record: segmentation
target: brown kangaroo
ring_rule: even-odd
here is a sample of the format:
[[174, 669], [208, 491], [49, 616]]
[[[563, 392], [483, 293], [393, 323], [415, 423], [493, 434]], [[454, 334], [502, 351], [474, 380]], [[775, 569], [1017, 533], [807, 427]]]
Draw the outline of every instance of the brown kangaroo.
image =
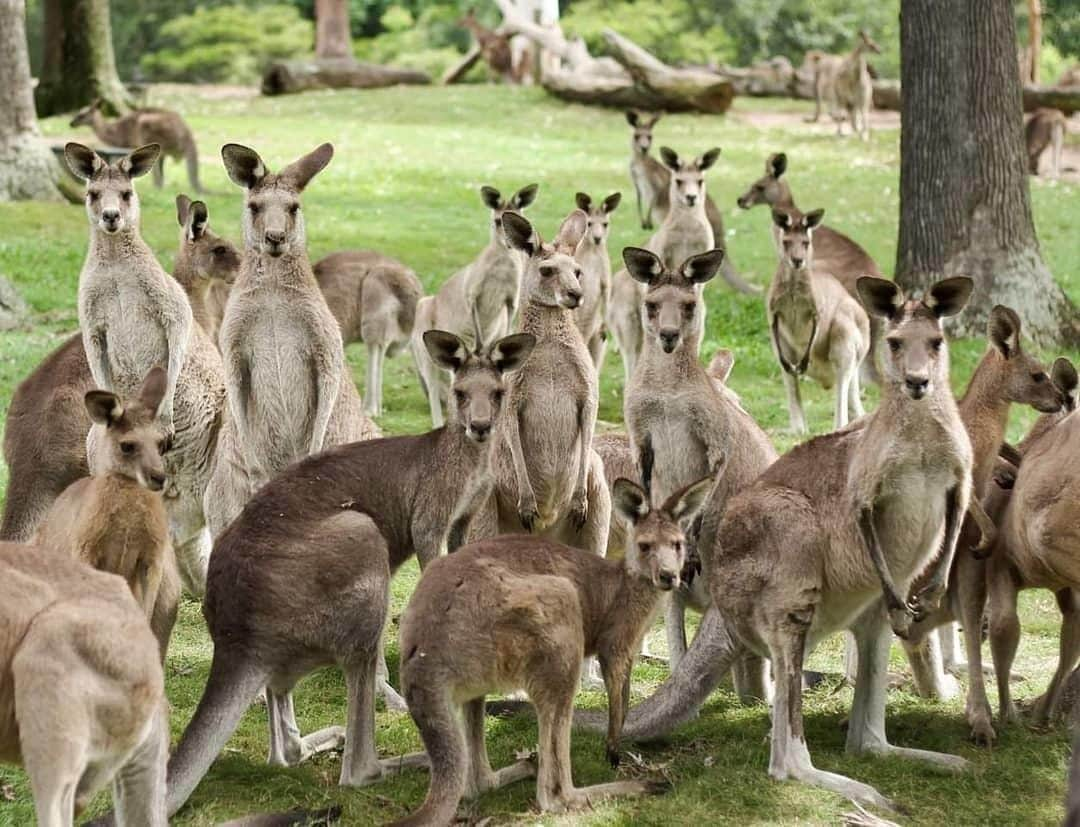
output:
[[587, 346], [598, 374], [601, 372], [606, 348], [607, 333], [605, 329], [605, 321], [612, 288], [612, 273], [607, 241], [610, 229], [610, 216], [621, 202], [621, 194], [616, 192], [608, 196], [599, 203], [594, 203], [588, 194], [580, 192], [576, 194], [576, 204], [588, 217], [586, 233], [580, 241], [574, 256], [583, 269], [582, 301], [574, 311], [575, 321]]
[[231, 288], [236, 279], [242, 260], [240, 252], [230, 241], [213, 233], [209, 228], [209, 219], [207, 205], [201, 201], [192, 201], [185, 195], [181, 194], [176, 196], [177, 216], [181, 229], [180, 246], [174, 263], [173, 276], [183, 287], [190, 301], [195, 322], [203, 328], [214, 345], [218, 345], [218, 336]]
[[470, 8], [462, 18], [458, 21], [458, 25], [469, 30], [475, 39], [481, 51], [481, 55], [491, 71], [505, 83], [515, 83], [513, 54], [511, 49], [509, 36], [497, 32], [485, 26], [476, 18], [474, 9]]
[[[622, 478], [613, 484], [615, 505], [631, 524], [631, 539], [622, 560], [607, 560], [536, 537], [500, 537], [471, 544], [429, 566], [413, 594], [401, 622], [401, 671], [405, 694], [431, 761], [431, 784], [422, 808], [395, 826], [450, 824], [460, 800], [536, 774], [538, 804], [542, 812], [560, 813], [587, 807], [611, 796], [661, 792], [666, 785], [625, 780], [577, 789], [571, 775], [570, 737], [573, 703], [583, 657], [597, 655], [607, 689], [609, 716], [606, 753], [613, 768], [618, 766], [622, 722], [628, 705], [631, 667], [649, 620], [662, 593], [678, 587], [685, 556], [685, 531], [714, 484], [709, 477], [675, 493], [657, 509], [638, 485]], [[484, 736], [485, 694], [524, 688], [537, 709], [540, 749], [537, 765], [528, 758], [494, 772], [488, 761]]]
[[1060, 177], [1062, 151], [1066, 126], [1065, 115], [1058, 109], [1040, 108], [1035, 111], [1026, 122], [1025, 131], [1025, 140], [1029, 164], [1029, 174], [1038, 175], [1040, 158], [1047, 148], [1052, 147], [1050, 177], [1055, 180]]
[[857, 40], [853, 50], [835, 67], [832, 84], [834, 91], [836, 110], [832, 113], [837, 125], [837, 136], [842, 134], [843, 115], [840, 110], [846, 113], [854, 134], [866, 141], [870, 140], [869, 114], [873, 103], [873, 86], [866, 59], [866, 52], [881, 54], [881, 49], [864, 30], [859, 30]]

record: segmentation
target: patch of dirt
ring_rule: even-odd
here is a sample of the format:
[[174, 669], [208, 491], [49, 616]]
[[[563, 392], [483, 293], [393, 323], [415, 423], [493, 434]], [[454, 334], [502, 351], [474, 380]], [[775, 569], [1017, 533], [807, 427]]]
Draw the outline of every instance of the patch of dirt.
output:
[[[810, 115], [805, 111], [757, 111], [740, 109], [731, 113], [730, 117], [739, 122], [762, 129], [782, 127], [806, 130], [807, 134], [822, 135], [835, 134], [836, 125], [832, 118], [825, 113], [816, 123], [808, 123], [804, 120]], [[885, 129], [898, 129], [900, 125], [900, 112], [873, 109], [870, 114], [870, 130]], [[843, 128], [844, 134], [850, 136], [850, 127], [845, 119]]]

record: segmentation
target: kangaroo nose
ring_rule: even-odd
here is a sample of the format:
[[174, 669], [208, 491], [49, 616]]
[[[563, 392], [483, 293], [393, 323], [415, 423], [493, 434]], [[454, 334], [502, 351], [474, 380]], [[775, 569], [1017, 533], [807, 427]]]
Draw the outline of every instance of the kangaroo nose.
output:
[[151, 472], [148, 477], [148, 487], [152, 490], [160, 490], [164, 487], [167, 477], [163, 472]]
[[566, 294], [567, 301], [571, 309], [578, 307], [580, 304], [582, 296], [581, 292], [576, 290], [569, 290]]
[[697, 197], [695, 194], [686, 194], [686, 200], [688, 205], [692, 206], [696, 203]]
[[663, 348], [666, 352], [671, 353], [677, 343], [679, 336], [678, 330], [664, 329], [659, 334]]
[[285, 235], [284, 231], [268, 230], [265, 233], [265, 238], [267, 242], [274, 244], [282, 244], [285, 240]]
[[907, 376], [905, 380], [906, 387], [915, 400], [920, 398], [926, 393], [929, 383], [929, 378]]
[[491, 429], [491, 423], [486, 423], [476, 422], [472, 422], [470, 427], [474, 437], [479, 441], [484, 441], [490, 433]]
[[801, 269], [804, 263], [804, 259], [800, 257], [792, 257], [791, 261], [792, 265], [795, 269]]
[[745, 197], [739, 197], [737, 200], [737, 205], [741, 208], [746, 209], [748, 205], [747, 204]]
[[113, 224], [118, 222], [120, 218], [120, 212], [116, 209], [107, 209], [102, 211], [102, 218], [106, 223]]
[[661, 587], [665, 590], [673, 589], [677, 581], [677, 576], [674, 572], [663, 571], [659, 573], [658, 577]]

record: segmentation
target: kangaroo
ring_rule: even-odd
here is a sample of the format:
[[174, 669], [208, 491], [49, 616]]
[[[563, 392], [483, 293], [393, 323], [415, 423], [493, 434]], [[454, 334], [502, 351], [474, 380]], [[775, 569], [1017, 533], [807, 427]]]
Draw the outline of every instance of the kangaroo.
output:
[[331, 160], [334, 148], [326, 143], [274, 174], [254, 150], [235, 144], [226, 144], [221, 153], [230, 179], [245, 190], [244, 226], [245, 246], [242, 268], [231, 293], [219, 336], [228, 393], [228, 413], [222, 438], [222, 455], [207, 493], [208, 526], [215, 537], [231, 522], [254, 491], [294, 461], [334, 445], [377, 436], [377, 428], [365, 415], [345, 358], [340, 329], [318, 287], [307, 256], [305, 226], [299, 198], [308, 184]]
[[473, 538], [520, 532], [536, 534], [601, 555], [606, 548], [611, 507], [601, 461], [592, 448], [598, 404], [598, 378], [585, 344], [571, 314], [580, 303], [582, 269], [573, 256], [587, 228], [587, 216], [575, 209], [563, 222], [553, 241], [546, 244], [525, 217], [513, 212], [504, 213], [503, 228], [510, 246], [525, 253], [527, 261], [522, 281], [521, 331], [534, 335], [537, 342], [528, 368], [510, 379], [507, 404], [510, 414], [502, 419], [494, 468], [496, 480], [492, 505], [476, 523]]
[[830, 54], [817, 50], [811, 50], [806, 53], [804, 67], [809, 62], [813, 76], [813, 87], [815, 103], [814, 115], [803, 119], [807, 123], [816, 123], [820, 118], [824, 103], [830, 112], [834, 111], [836, 105], [835, 80], [837, 71], [844, 60], [844, 56]]
[[38, 824], [47, 827], [70, 827], [100, 789], [112, 781], [118, 827], [165, 827], [165, 766], [169, 738], [162, 669], [154, 637], [122, 578], [93, 569], [63, 554], [44, 553], [36, 546], [0, 543], [0, 624], [6, 630], [0, 643], [0, 763], [22, 765], [30, 778]]
[[535, 201], [538, 185], [532, 183], [505, 201], [498, 190], [487, 186], [481, 188], [482, 201], [491, 211], [490, 240], [476, 259], [444, 282], [435, 295], [422, 298], [418, 304], [411, 348], [423, 389], [428, 399], [433, 427], [439, 427], [444, 423], [443, 404], [447, 401], [445, 378], [432, 363], [423, 342], [424, 332], [433, 329], [448, 330], [471, 344], [478, 336], [484, 342], [489, 342], [508, 333], [517, 310], [524, 262], [521, 253], [509, 246], [503, 232], [503, 216], [509, 210], [521, 212]]
[[[853, 298], [858, 299], [857, 280], [864, 275], [884, 277], [875, 262], [863, 248], [847, 236], [824, 224], [814, 227], [813, 239], [814, 264], [817, 269], [835, 277]], [[786, 179], [782, 178], [787, 168], [788, 159], [785, 153], [774, 153], [766, 159], [764, 175], [753, 183], [737, 201], [739, 208], [749, 209], [759, 204], [764, 204], [774, 209], [797, 209]], [[868, 353], [861, 366], [860, 377], [864, 384], [878, 384], [876, 356], [881, 335], [881, 321], [874, 316], [870, 321], [870, 344]], [[779, 251], [780, 229], [770, 222], [776, 246]]]
[[[452, 552], [462, 544], [471, 518], [490, 496], [496, 429], [506, 409], [507, 379], [524, 364], [536, 340], [527, 333], [501, 339], [479, 354], [452, 334], [430, 330], [424, 338], [436, 363], [453, 374], [449, 425], [422, 435], [371, 440], [340, 446], [301, 461], [260, 489], [237, 520], [218, 538], [212, 556], [204, 612], [215, 649], [210, 676], [202, 699], [169, 764], [168, 813], [178, 811], [227, 742], [256, 693], [266, 686], [270, 724], [270, 763], [292, 765], [313, 752], [342, 745], [340, 726], [300, 738], [290, 692], [298, 679], [316, 667], [336, 662], [345, 670], [349, 699], [340, 784], [357, 786], [377, 781], [387, 770], [420, 760], [379, 762], [374, 745], [374, 690], [391, 575], [415, 552], [425, 567], [446, 547]], [[266, 599], [273, 594], [289, 595], [285, 600]]]
[[1025, 132], [1025, 140], [1028, 158], [1029, 174], [1038, 176], [1040, 158], [1049, 145], [1052, 150], [1050, 172], [1051, 179], [1056, 180], [1060, 177], [1062, 151], [1066, 127], [1066, 120], [1064, 115], [1059, 109], [1041, 108], [1033, 113], [1026, 123]]
[[[948, 360], [940, 319], [961, 312], [974, 286], [970, 278], [952, 278], [934, 284], [923, 300], [907, 300], [895, 283], [868, 277], [859, 283], [865, 307], [886, 319], [885, 335], [890, 344], [885, 355], [881, 404], [861, 426], [814, 438], [781, 457], [752, 484], [732, 498], [723, 514], [706, 508], [699, 542], [715, 607], [707, 613], [681, 665], [652, 698], [628, 714], [624, 735], [634, 740], [656, 739], [693, 715], [737, 655], [748, 649], [770, 655], [775, 678], [770, 776], [821, 786], [865, 804], [893, 808], [893, 803], [868, 785], [812, 767], [802, 726], [801, 697], [803, 655], [828, 634], [850, 627], [858, 640], [858, 677], [847, 737], [848, 750], [923, 760], [950, 770], [966, 766], [961, 758], [889, 745], [883, 728], [890, 626], [905, 634], [916, 613], [932, 611], [943, 595], [970, 489], [972, 450], [949, 387]], [[905, 602], [908, 584], [933, 560], [933, 570], [919, 593]]]
[[115, 147], [138, 147], [152, 143], [158, 144], [162, 149], [153, 170], [154, 184], [160, 189], [164, 183], [163, 165], [165, 156], [175, 159], [183, 158], [186, 163], [189, 182], [194, 192], [204, 192], [198, 177], [198, 152], [192, 132], [182, 117], [174, 111], [156, 108], [137, 109], [111, 121], [107, 120], [101, 110], [101, 99], [96, 99], [90, 105], [79, 111], [70, 123], [71, 127], [89, 125], [100, 140]]
[[[854, 48], [843, 60], [835, 70], [833, 85], [837, 109], [846, 113], [854, 134], [866, 141], [870, 140], [869, 114], [873, 104], [873, 82], [867, 66], [866, 52], [881, 54], [881, 49], [864, 30], [860, 30]], [[837, 125], [837, 135], [843, 135], [843, 115], [837, 111], [832, 114]]]
[[123, 401], [116, 395], [99, 389], [87, 392], [84, 404], [94, 424], [104, 431], [92, 475], [71, 484], [54, 502], [35, 535], [34, 544], [71, 555], [97, 569], [122, 576], [156, 634], [163, 663], [176, 617], [180, 591], [179, 578], [170, 542], [167, 517], [161, 493], [167, 479], [163, 456], [168, 451], [168, 435], [155, 417], [164, 392], [165, 372], [157, 366], [148, 373], [137, 398]]
[[[86, 147], [70, 142], [64, 152], [74, 173], [87, 181], [86, 209], [90, 223], [90, 247], [80, 275], [78, 306], [85, 354], [95, 387], [129, 398], [137, 396], [142, 381], [153, 366], [166, 368], [166, 390], [158, 411], [162, 426], [176, 434], [165, 462], [170, 490], [165, 493], [172, 539], [185, 587], [198, 597], [202, 592], [210, 543], [202, 502], [215, 460], [215, 450], [225, 392], [220, 355], [202, 328], [194, 324], [191, 306], [180, 284], [166, 274], [139, 232], [139, 201], [132, 179], [147, 173], [160, 152], [154, 144], [141, 148], [110, 165]], [[91, 430], [87, 451], [93, 461], [96, 431]]]
[[208, 224], [208, 208], [203, 201], [192, 201], [185, 195], [181, 194], [176, 197], [177, 217], [181, 230], [179, 250], [174, 265], [173, 277], [179, 282], [188, 296], [195, 322], [201, 326], [215, 346], [231, 287], [241, 266], [242, 255], [231, 242], [210, 231]]
[[381, 416], [383, 412], [383, 358], [396, 356], [408, 344], [414, 328], [417, 305], [423, 294], [423, 288], [415, 273], [397, 260], [371, 250], [352, 250], [332, 253], [314, 264], [314, 275], [327, 302], [340, 327], [344, 344], [362, 340], [367, 345], [367, 373], [364, 396], [366, 401], [365, 412], [370, 416]]
[[458, 22], [458, 26], [469, 30], [477, 42], [482, 57], [492, 73], [506, 83], [515, 83], [517, 80], [515, 76], [513, 56], [509, 37], [485, 26], [476, 18], [474, 9], [470, 8]]
[[579, 192], [576, 196], [577, 207], [588, 215], [587, 231], [574, 254], [583, 271], [581, 304], [574, 310], [575, 322], [588, 348], [598, 375], [601, 371], [606, 347], [605, 319], [610, 301], [612, 272], [607, 244], [610, 226], [610, 215], [620, 205], [621, 193], [612, 193], [599, 204], [594, 204], [590, 196]]
[[793, 208], [776, 208], [773, 212], [774, 223], [780, 232], [779, 263], [767, 296], [767, 315], [774, 353], [780, 365], [787, 395], [791, 430], [797, 433], [806, 433], [807, 428], [799, 391], [799, 377], [807, 373], [825, 388], [836, 387], [835, 428], [844, 428], [850, 417], [857, 418], [864, 414], [860, 393], [859, 370], [869, 351], [870, 329], [867, 313], [859, 303], [849, 295], [832, 275], [819, 269], [814, 256], [813, 235], [824, 214], [820, 209], [804, 214]]
[[[595, 654], [600, 661], [608, 696], [609, 722], [606, 749], [611, 766], [618, 767], [621, 726], [628, 705], [631, 665], [661, 594], [678, 586], [685, 555], [685, 530], [711, 490], [714, 481], [709, 477], [677, 492], [657, 508], [638, 485], [622, 478], [614, 483], [616, 505], [633, 527], [623, 560], [604, 560], [541, 538], [502, 537], [471, 544], [429, 566], [411, 598], [401, 622], [402, 679], [410, 709], [432, 762], [429, 793], [420, 811], [395, 823], [397, 827], [451, 823], [461, 797], [477, 795], [527, 777], [537, 776], [537, 802], [542, 812], [561, 813], [588, 807], [615, 795], [639, 795], [662, 792], [667, 785], [638, 781], [623, 781], [576, 788], [571, 777], [570, 734], [574, 698], [582, 658]], [[485, 693], [524, 688], [537, 708], [540, 747], [538, 762], [525, 759], [495, 772], [488, 762], [484, 735]]]

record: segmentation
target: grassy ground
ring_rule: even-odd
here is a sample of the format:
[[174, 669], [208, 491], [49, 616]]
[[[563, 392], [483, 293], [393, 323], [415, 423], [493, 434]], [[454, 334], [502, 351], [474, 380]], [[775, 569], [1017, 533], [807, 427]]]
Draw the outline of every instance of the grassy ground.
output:
[[[156, 89], [154, 102], [182, 110], [198, 135], [212, 221], [217, 230], [238, 239], [239, 193], [225, 177], [216, 151], [225, 140], [252, 144], [275, 169], [327, 139], [337, 147], [335, 161], [310, 187], [304, 202], [312, 259], [345, 247], [375, 247], [415, 267], [430, 290], [468, 260], [487, 239], [487, 216], [476, 191], [484, 183], [508, 192], [536, 180], [541, 196], [528, 215], [548, 237], [581, 189], [599, 197], [621, 189], [625, 204], [613, 217], [611, 251], [646, 240], [633, 217], [633, 191], [626, 174], [628, 130], [620, 114], [554, 103], [535, 90], [452, 88], [310, 94], [277, 100], [193, 89]], [[660, 123], [657, 140], [690, 155], [719, 144], [724, 152], [710, 176], [710, 190], [725, 213], [730, 254], [749, 279], [764, 285], [775, 266], [765, 211], [739, 212], [733, 201], [761, 171], [766, 154], [786, 149], [792, 186], [803, 209], [824, 206], [830, 223], [853, 236], [890, 272], [895, 256], [899, 150], [896, 130], [880, 131], [868, 147], [798, 123], [803, 104], [739, 100], [728, 118], [677, 116]], [[950, 778], [904, 762], [845, 757], [843, 726], [851, 691], [835, 683], [807, 694], [807, 733], [816, 763], [871, 783], [909, 808], [906, 824], [1059, 823], [1067, 749], [1065, 733], [1035, 734], [1020, 726], [1009, 728], [992, 753], [968, 743], [962, 702], [926, 703], [902, 687], [890, 693], [889, 732], [897, 743], [963, 754], [974, 763], [970, 774]], [[699, 721], [678, 731], [666, 747], [641, 751], [625, 772], [662, 774], [674, 781], [674, 792], [654, 800], [618, 802], [572, 818], [540, 819], [533, 807], [533, 785], [521, 783], [468, 806], [470, 815], [506, 821], [595, 824], [748, 823], [836, 823], [851, 806], [827, 792], [767, 780], [767, 709], [740, 707], [722, 690], [708, 704]], [[265, 712], [256, 705], [175, 824], [210, 825], [248, 812], [342, 803], [348, 824], [377, 823], [406, 813], [423, 799], [428, 777], [416, 772], [355, 792], [336, 787], [340, 758], [330, 754], [294, 770], [266, 768]], [[14, 282], [36, 311], [34, 328], [0, 335], [0, 410], [6, 409], [13, 387], [76, 325], [75, 292], [87, 234], [81, 206], [0, 204], [0, 272]], [[778, 367], [769, 352], [760, 299], [737, 296], [716, 283], [710, 287], [706, 354], [723, 345], [738, 357], [731, 383], [782, 450], [791, 445]], [[199, 699], [212, 655], [197, 603], [185, 602], [166, 669], [174, 735], [178, 738]], [[1032, 184], [1035, 215], [1045, 257], [1074, 300], [1080, 300], [1075, 228], [1080, 212], [1080, 187]], [[1057, 614], [1050, 594], [1030, 594], [1023, 601], [1024, 636], [1017, 668], [1030, 678], [1016, 687], [1022, 698], [1041, 692], [1056, 658]], [[427, 427], [426, 407], [406, 358], [389, 363], [383, 427], [389, 433], [416, 432]], [[171, 265], [177, 230], [171, 198], [188, 184], [175, 165], [162, 192], [143, 182], [144, 233], [167, 267]], [[342, 721], [344, 691], [339, 673], [329, 669], [309, 678], [296, 693], [303, 731]], [[537, 739], [530, 720], [492, 720], [488, 723], [492, 760], [498, 766]], [[33, 811], [24, 775], [4, 768], [0, 772], [0, 825], [32, 823]], [[581, 733], [574, 738], [575, 781], [585, 785], [611, 779], [600, 738]], [[409, 717], [378, 713], [379, 750], [388, 756], [420, 747]], [[618, 355], [610, 352], [602, 380], [601, 427], [621, 423], [622, 368]], [[967, 340], [953, 344], [954, 387], [962, 389], [985, 343]], [[820, 433], [830, 426], [831, 397], [815, 387], [804, 391], [811, 428]], [[642, 666], [635, 673], [634, 695], [643, 696], [665, 676], [663, 668]], [[394, 612], [400, 613], [417, 575], [410, 565], [395, 579]], [[841, 648], [838, 640], [816, 652], [811, 665], [836, 672]], [[746, 114], [761, 110], [794, 116], [764, 130], [749, 124]], [[70, 136], [66, 122], [52, 119], [43, 125], [50, 136]], [[358, 381], [363, 377], [362, 346], [348, 353]], [[1021, 434], [1031, 412], [1016, 412], [1009, 433]], [[908, 674], [901, 655], [894, 650], [894, 670]], [[599, 694], [581, 700], [602, 705]]]

